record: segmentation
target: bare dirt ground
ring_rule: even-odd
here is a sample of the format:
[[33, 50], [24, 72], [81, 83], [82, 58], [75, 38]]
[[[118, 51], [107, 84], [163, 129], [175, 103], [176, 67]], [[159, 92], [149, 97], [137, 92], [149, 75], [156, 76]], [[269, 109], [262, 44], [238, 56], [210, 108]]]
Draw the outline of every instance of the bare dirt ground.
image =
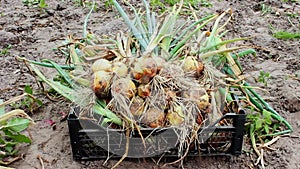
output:
[[[34, 7], [25, 7], [21, 0], [0, 0], [0, 49], [2, 50], [10, 44], [9, 54], [0, 55], [0, 99], [6, 100], [22, 93], [23, 87], [27, 84], [31, 85], [44, 103], [43, 107], [31, 115], [38, 124], [30, 127], [30, 133], [33, 141], [31, 145], [22, 146], [20, 152], [24, 154], [23, 158], [10, 166], [21, 169], [42, 168], [40, 161], [37, 157], [41, 157], [46, 168], [57, 168], [61, 169], [68, 168], [76, 169], [85, 168], [109, 168], [118, 161], [110, 160], [107, 165], [102, 165], [103, 161], [83, 162], [76, 162], [72, 158], [68, 129], [66, 121], [60, 122], [61, 112], [68, 113], [68, 103], [49, 101], [38, 89], [34, 79], [24, 64], [16, 60], [15, 56], [23, 56], [30, 59], [39, 60], [46, 58], [62, 63], [66, 59], [54, 50], [69, 35], [82, 36], [84, 19], [89, 9], [78, 6], [72, 0], [47, 0], [48, 7], [44, 10]], [[268, 102], [285, 118], [291, 123], [294, 129], [293, 137], [282, 137], [273, 145], [274, 151], [268, 151], [265, 155], [266, 168], [286, 168], [295, 169], [300, 168], [299, 158], [300, 154], [300, 83], [299, 79], [300, 73], [300, 40], [278, 40], [272, 36], [272, 31], [283, 30], [300, 33], [300, 2], [283, 2], [279, 0], [246, 1], [225, 0], [211, 0], [212, 8], [200, 8], [199, 13], [214, 12], [232, 7], [235, 18], [228, 27], [229, 36], [238, 37], [255, 36], [244, 43], [251, 45], [260, 46], [257, 56], [248, 56], [242, 61], [246, 77], [250, 83], [265, 88], [268, 92], [263, 94]], [[238, 157], [208, 157], [187, 159], [184, 164], [184, 168], [260, 168], [254, 165], [255, 156], [244, 153]], [[100, 35], [112, 33], [124, 27], [122, 20], [112, 11], [107, 11], [102, 3], [97, 11], [93, 13], [90, 19], [88, 28], [93, 32]], [[131, 160], [125, 160], [118, 168], [160, 168], [150, 160], [143, 161]], [[261, 70], [269, 72], [271, 76], [266, 87], [261, 83], [257, 83], [254, 79], [258, 77]], [[45, 119], [53, 119], [56, 123], [56, 129], [45, 123]], [[244, 147], [245, 152], [249, 151], [249, 146], [245, 142]], [[178, 168], [177, 164], [166, 167], [172, 169]]]

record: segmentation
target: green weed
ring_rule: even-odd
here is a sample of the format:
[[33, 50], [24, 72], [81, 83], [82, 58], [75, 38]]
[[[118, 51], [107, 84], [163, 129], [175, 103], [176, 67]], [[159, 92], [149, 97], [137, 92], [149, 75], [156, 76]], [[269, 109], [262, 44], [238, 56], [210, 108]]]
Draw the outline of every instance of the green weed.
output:
[[[155, 8], [159, 7], [163, 11], [165, 11], [166, 10], [168, 6], [173, 6], [181, 1], [182, 0], [166, 0], [162, 2], [161, 0], [151, 0], [150, 3], [151, 6]], [[197, 8], [199, 7], [197, 6], [208, 7], [212, 7], [212, 4], [208, 1], [210, 0], [184, 0], [184, 6], [189, 7], [189, 3], [192, 7]]]
[[271, 6], [265, 5], [266, 4], [261, 4], [261, 7], [262, 15], [265, 15], [272, 12], [272, 10]]
[[0, 169], [2, 165], [7, 165], [14, 161], [19, 157], [15, 157], [18, 152], [17, 146], [21, 143], [31, 143], [31, 139], [25, 135], [20, 132], [24, 131], [28, 127], [30, 123], [33, 123], [33, 121], [24, 111], [19, 109], [13, 110], [9, 112], [5, 112], [5, 106], [12, 102], [16, 102], [20, 99], [20, 96], [15, 97], [5, 102], [2, 101], [4, 100], [0, 100], [0, 153]]
[[46, 0], [22, 0], [23, 4], [27, 6], [37, 6], [41, 8], [46, 8], [48, 6], [45, 1]]
[[4, 56], [9, 54], [9, 51], [12, 47], [12, 45], [8, 45], [8, 46], [4, 48], [1, 50], [0, 51], [0, 56]]
[[272, 134], [276, 132], [279, 128], [280, 126], [280, 122], [276, 121], [272, 118], [272, 114], [268, 111], [264, 110], [261, 115], [260, 113], [254, 114], [248, 114], [247, 117], [247, 122], [246, 127], [248, 132], [253, 146], [256, 147], [256, 143], [260, 143], [262, 142], [267, 143], [272, 138]]
[[281, 31], [274, 33], [273, 36], [278, 39], [282, 39], [286, 40], [291, 39], [295, 39], [300, 38], [300, 33], [293, 33], [284, 31]]
[[269, 72], [261, 71], [260, 70], [260, 74], [257, 80], [257, 81], [263, 83], [266, 87], [267, 85], [268, 78], [269, 80], [270, 78], [271, 77]]
[[15, 103], [11, 104], [11, 106], [17, 109], [21, 108], [25, 108], [29, 110], [30, 112], [34, 112], [35, 110], [43, 105], [42, 101], [38, 99], [33, 97], [33, 92], [32, 88], [28, 85], [27, 84], [24, 88], [24, 93], [27, 93], [28, 95], [24, 97], [24, 99], [19, 103]]

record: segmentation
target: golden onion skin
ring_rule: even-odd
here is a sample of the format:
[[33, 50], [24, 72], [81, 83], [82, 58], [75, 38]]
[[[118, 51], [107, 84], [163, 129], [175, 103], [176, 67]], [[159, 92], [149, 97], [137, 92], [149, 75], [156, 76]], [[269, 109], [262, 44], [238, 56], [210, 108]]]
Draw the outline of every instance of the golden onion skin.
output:
[[172, 106], [169, 110], [166, 116], [167, 121], [168, 121], [171, 126], [178, 126], [183, 124], [184, 122], [184, 116], [182, 107], [179, 105], [175, 105], [177, 106]]
[[183, 62], [182, 68], [184, 71], [185, 72], [189, 72], [196, 71], [198, 67], [198, 61], [196, 60], [197, 59], [191, 56], [188, 56]]
[[112, 94], [114, 93], [118, 93], [122, 95], [126, 96], [126, 97], [131, 99], [135, 94], [136, 92], [136, 87], [133, 81], [129, 78], [121, 78], [116, 80], [112, 83], [111, 88]]
[[94, 92], [98, 98], [106, 98], [108, 97], [110, 93], [109, 92], [110, 84], [112, 76], [112, 74], [108, 72], [104, 71], [98, 71], [96, 72], [95, 72], [93, 76], [94, 76], [93, 86], [92, 87]]
[[132, 114], [135, 118], [137, 118], [142, 115], [143, 112], [145, 107], [144, 105], [144, 101], [141, 97], [137, 96], [138, 97], [133, 97], [131, 101], [130, 108], [130, 110]]
[[112, 72], [115, 73], [118, 77], [123, 78], [127, 76], [129, 72], [128, 69], [128, 68], [125, 63], [121, 62], [113, 62], [112, 67]]
[[142, 116], [142, 123], [143, 123], [152, 128], [156, 128], [164, 126], [165, 116], [164, 110], [158, 108], [153, 106], [150, 106]]
[[94, 73], [98, 71], [109, 71], [107, 72], [111, 71], [112, 67], [112, 66], [111, 62], [105, 59], [99, 59], [95, 61], [92, 65], [92, 70]]
[[203, 73], [204, 68], [204, 64], [200, 61], [199, 61], [195, 58], [191, 56], [189, 56], [183, 61], [182, 68], [186, 73], [190, 72], [194, 72], [195, 73], [195, 77], [197, 78], [201, 77], [201, 76]]
[[150, 96], [151, 92], [150, 85], [148, 84], [141, 84], [140, 86], [139, 84], [138, 91], [138, 96], [140, 96], [141, 98], [145, 98], [149, 96]]
[[156, 75], [158, 70], [156, 62], [152, 57], [140, 57], [142, 58], [138, 58], [134, 64], [134, 66], [131, 72], [134, 79], [138, 81], [140, 83], [145, 84], [149, 83], [152, 78]]
[[202, 110], [206, 110], [209, 105], [210, 105], [209, 101], [209, 97], [205, 89], [203, 88], [194, 88], [193, 90], [193, 88], [183, 92], [182, 94], [184, 98], [188, 98], [197, 103], [199, 109]]

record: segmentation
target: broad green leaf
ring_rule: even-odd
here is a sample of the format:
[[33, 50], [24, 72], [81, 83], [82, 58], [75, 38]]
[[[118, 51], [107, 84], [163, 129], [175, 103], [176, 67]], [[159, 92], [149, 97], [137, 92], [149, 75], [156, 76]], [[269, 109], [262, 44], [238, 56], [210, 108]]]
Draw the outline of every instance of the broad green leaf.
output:
[[280, 124], [278, 123], [276, 123], [273, 125], [272, 132], [273, 133], [279, 128]]
[[7, 151], [10, 155], [13, 150], [13, 147], [11, 146], [6, 145], [5, 148], [6, 152]]
[[15, 142], [22, 143], [31, 143], [31, 139], [28, 137], [20, 133], [14, 133], [7, 129], [3, 130], [7, 137], [9, 137], [9, 138], [14, 140]]
[[262, 127], [262, 120], [261, 119], [257, 119], [255, 122], [255, 130], [257, 131], [261, 129]]
[[2, 128], [6, 128], [16, 132], [20, 132], [27, 128], [29, 124], [31, 121], [29, 119], [19, 118], [14, 118], [10, 120], [9, 120], [7, 124], [6, 125], [1, 127]]
[[269, 135], [269, 126], [268, 125], [264, 125], [264, 129], [267, 135], [268, 133]]
[[0, 135], [0, 144], [4, 144], [5, 142], [5, 141], [2, 135]]
[[35, 103], [36, 102], [38, 106], [42, 106], [43, 104], [41, 100], [37, 99], [35, 99]]
[[263, 112], [262, 111], [265, 121], [266, 124], [271, 125], [272, 124], [272, 120], [271, 113], [268, 111], [264, 109]]
[[25, 135], [19, 133], [19, 134], [11, 136], [12, 139], [14, 139], [14, 141], [21, 143], [31, 143], [31, 139]]

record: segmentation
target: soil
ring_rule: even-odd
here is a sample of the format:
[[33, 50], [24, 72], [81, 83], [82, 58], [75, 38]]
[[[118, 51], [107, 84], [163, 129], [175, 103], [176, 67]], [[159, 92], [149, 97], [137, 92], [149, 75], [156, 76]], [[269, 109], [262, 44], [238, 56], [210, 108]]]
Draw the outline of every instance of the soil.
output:
[[[84, 19], [90, 8], [81, 6], [70, 0], [59, 1], [51, 0], [46, 0], [48, 6], [45, 10], [32, 6], [25, 6], [21, 0], [0, 0], [0, 50], [12, 45], [7, 54], [0, 54], [0, 99], [7, 100], [22, 93], [25, 85], [31, 85], [35, 90], [36, 94], [44, 103], [43, 107], [30, 114], [37, 123], [28, 130], [32, 138], [32, 144], [20, 147], [20, 153], [24, 154], [22, 158], [9, 166], [21, 169], [42, 168], [38, 156], [42, 160], [45, 168], [70, 168], [74, 169], [87, 168], [109, 168], [118, 161], [111, 160], [103, 166], [103, 161], [78, 162], [73, 160], [71, 150], [67, 121], [61, 121], [61, 116], [69, 111], [67, 102], [59, 101], [52, 101], [42, 94], [36, 83], [24, 63], [16, 60], [16, 56], [22, 56], [35, 60], [50, 59], [63, 64], [66, 58], [54, 49], [58, 47], [69, 34], [78, 37], [82, 37]], [[269, 0], [246, 0], [242, 1], [230, 0], [211, 0], [212, 7], [200, 7], [199, 14], [221, 11], [231, 7], [235, 17], [227, 28], [229, 31], [228, 36], [239, 37], [252, 36], [252, 39], [245, 41], [247, 45], [259, 46], [256, 57], [250, 55], [241, 59], [245, 76], [251, 84], [264, 88], [266, 92], [262, 93], [271, 106], [290, 122], [295, 131], [290, 135], [282, 137], [271, 147], [275, 149], [267, 151], [264, 157], [267, 168], [286, 168], [295, 169], [299, 168], [300, 146], [299, 132], [300, 122], [300, 43], [299, 39], [291, 40], [279, 40], [272, 36], [273, 31], [283, 30], [293, 32], [300, 32], [300, 1], [288, 2]], [[250, 146], [245, 143], [243, 155], [236, 157], [207, 157], [188, 159], [184, 162], [184, 168], [261, 168], [254, 165], [256, 156], [249, 152]], [[101, 3], [98, 8], [90, 17], [88, 26], [89, 30], [99, 35], [107, 34], [111, 35], [115, 32], [124, 28], [124, 23], [113, 10], [109, 10]], [[124, 160], [118, 168], [160, 168], [150, 160]], [[256, 81], [261, 71], [269, 72], [271, 77], [267, 80], [267, 86]], [[55, 127], [48, 124], [45, 120], [51, 120], [55, 121]], [[178, 164], [165, 167], [172, 169], [179, 168]], [[261, 10], [263, 6], [266, 10]]]

